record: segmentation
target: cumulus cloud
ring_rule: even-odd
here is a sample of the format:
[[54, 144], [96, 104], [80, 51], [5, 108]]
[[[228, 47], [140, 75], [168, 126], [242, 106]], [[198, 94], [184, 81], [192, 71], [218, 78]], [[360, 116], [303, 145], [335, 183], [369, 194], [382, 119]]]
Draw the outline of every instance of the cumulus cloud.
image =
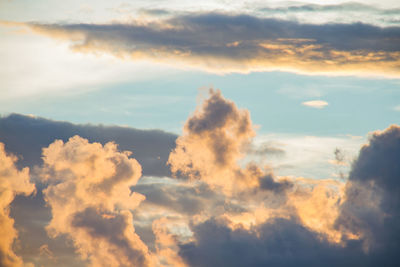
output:
[[[396, 266], [400, 242], [399, 184], [400, 126], [394, 126], [372, 134], [367, 145], [363, 146], [352, 165], [348, 180], [314, 179], [297, 176], [276, 176], [271, 168], [248, 160], [248, 157], [267, 155], [276, 144], [262, 142], [259, 148], [252, 140], [255, 135], [249, 112], [239, 108], [231, 101], [223, 97], [220, 91], [209, 89], [208, 95], [184, 124], [182, 135], [176, 139], [176, 148], [171, 152], [168, 162], [177, 178], [149, 177], [138, 183], [141, 173], [140, 165], [129, 152], [119, 152], [115, 143], [93, 143], [77, 135], [66, 141], [56, 140], [43, 150], [43, 166], [36, 169], [45, 188], [42, 192], [51, 214], [46, 230], [50, 237], [64, 237], [71, 241], [83, 261], [76, 265], [108, 266], [300, 266]], [[51, 242], [44, 240], [37, 248], [37, 252], [48, 259], [49, 267], [61, 261]], [[340, 149], [335, 149], [335, 161], [342, 162], [345, 158]], [[6, 168], [14, 171], [27, 179], [27, 174], [14, 168]], [[16, 163], [6, 156], [9, 162]], [[291, 152], [285, 149], [285, 155]]]
[[28, 23], [22, 24], [41, 34], [70, 42], [74, 51], [86, 53], [108, 53], [118, 57], [134, 59], [146, 59], [193, 67], [219, 73], [260, 71], [265, 70], [281, 70], [305, 73], [362, 74], [398, 76], [400, 53], [399, 48], [400, 28], [396, 26], [382, 27], [360, 23], [342, 23], [310, 24], [272, 18], [262, 18], [244, 14], [233, 15], [222, 13], [188, 13], [159, 20], [145, 21], [133, 21], [128, 24], [119, 23], [107, 24], [56, 24]]
[[[192, 241], [179, 243], [179, 253], [189, 266], [297, 266], [301, 265], [314, 266], [326, 265], [331, 266], [396, 266], [400, 243], [398, 238], [400, 233], [399, 223], [399, 190], [400, 126], [392, 126], [385, 130], [373, 133], [368, 144], [361, 149], [358, 158], [354, 161], [348, 182], [344, 184], [339, 181], [316, 180], [312, 181], [297, 178], [293, 186], [298, 187], [299, 183], [306, 185], [289, 192], [286, 204], [296, 208], [285, 214], [277, 214], [249, 227], [238, 224], [233, 224], [229, 217], [215, 217], [190, 225], [194, 235]], [[336, 183], [337, 189], [332, 189]]]
[[23, 266], [23, 260], [13, 252], [13, 243], [19, 235], [14, 227], [14, 220], [9, 215], [11, 203], [17, 195], [31, 195], [35, 190], [35, 186], [30, 182], [29, 169], [27, 168], [20, 170], [15, 165], [17, 158], [12, 155], [8, 155], [5, 150], [3, 143], [0, 143], [0, 234], [1, 238], [0, 243], [0, 265], [6, 267]]
[[235, 180], [236, 172], [240, 170], [237, 161], [242, 155], [241, 151], [244, 146], [249, 143], [251, 137], [255, 134], [252, 127], [248, 111], [244, 110], [239, 110], [234, 103], [223, 98], [221, 92], [210, 89], [208, 98], [185, 123], [183, 134], [176, 141], [177, 146], [170, 156], [168, 162], [173, 173], [180, 173], [191, 178], [200, 178], [206, 181], [209, 185], [222, 187], [229, 191], [233, 190], [234, 184], [246, 183], [245, 181]]
[[168, 162], [173, 173], [186, 176], [193, 179], [200, 179], [215, 189], [222, 189], [225, 193], [229, 194], [250, 188], [257, 188], [260, 183], [266, 188], [273, 190], [279, 190], [285, 187], [284, 183], [280, 186], [274, 182], [269, 174], [254, 164], [250, 164], [244, 168], [239, 164], [239, 160], [243, 158], [246, 150], [255, 134], [250, 118], [249, 111], [238, 109], [234, 103], [224, 98], [219, 90], [209, 89], [209, 96], [186, 122], [183, 130], [183, 134], [176, 141], [176, 148], [170, 155]]
[[128, 158], [129, 152], [118, 152], [116, 145], [112, 143], [108, 143], [103, 146], [99, 143], [90, 143], [85, 139], [75, 135], [65, 143], [58, 139], [43, 150], [43, 157], [44, 165], [41, 176], [42, 182], [47, 183], [48, 187], [43, 192], [46, 203], [51, 207], [52, 218], [46, 229], [51, 237], [56, 237], [65, 234], [71, 239], [79, 254], [90, 262], [91, 266], [148, 266], [151, 260], [147, 247], [135, 232], [132, 222], [133, 218], [130, 211], [134, 209], [144, 200], [144, 196], [131, 191], [129, 187], [136, 184], [141, 175], [141, 167], [135, 159]]
[[327, 106], [328, 104], [328, 102], [321, 100], [310, 100], [312, 101], [308, 101], [302, 102], [302, 105], [313, 108], [321, 109]]
[[378, 131], [373, 133], [368, 144], [363, 146], [357, 159], [353, 164], [349, 177], [349, 182], [346, 189], [346, 199], [341, 208], [341, 215], [338, 219], [337, 223], [338, 227], [351, 233], [356, 233], [364, 237], [364, 249], [371, 251], [376, 254], [375, 260], [384, 262], [388, 265], [393, 265], [397, 256], [397, 252], [400, 248], [400, 227], [398, 222], [400, 221], [400, 185], [399, 181], [400, 173], [400, 127], [394, 125], [383, 131]]
[[170, 151], [174, 148], [177, 135], [159, 130], [143, 130], [127, 127], [96, 125], [92, 125], [88, 124], [84, 125], [50, 120], [38, 117], [27, 116], [18, 114], [12, 114], [8, 116], [0, 117], [0, 141], [4, 142], [8, 151], [10, 151], [20, 157], [19, 166], [27, 166], [42, 165], [41, 155], [42, 149], [52, 143], [55, 139], [59, 139], [65, 142], [74, 135], [78, 135], [93, 142], [99, 142], [104, 144], [111, 141], [116, 143], [121, 150], [133, 151], [137, 160], [142, 166], [144, 175], [161, 176], [169, 176], [170, 172], [166, 165]]

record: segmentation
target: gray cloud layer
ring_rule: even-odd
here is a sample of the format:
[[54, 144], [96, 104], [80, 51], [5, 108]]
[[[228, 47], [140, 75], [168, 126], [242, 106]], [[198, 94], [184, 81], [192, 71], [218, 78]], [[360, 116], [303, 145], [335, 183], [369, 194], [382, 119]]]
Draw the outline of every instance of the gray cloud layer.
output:
[[135, 21], [129, 24], [49, 24], [31, 23], [25, 25], [38, 32], [56, 38], [65, 39], [72, 42], [72, 49], [83, 52], [104, 52], [123, 57], [146, 58], [158, 61], [179, 62], [213, 71], [220, 72], [263, 70], [276, 69], [293, 70], [302, 72], [355, 73], [369, 73], [399, 76], [400, 42], [400, 27], [381, 27], [360, 23], [345, 24], [331, 23], [316, 25], [272, 18], [263, 18], [247, 15], [231, 15], [219, 13], [180, 14], [160, 21], [147, 22]]
[[40, 165], [42, 162], [41, 158], [42, 148], [46, 147], [56, 139], [60, 139], [66, 141], [75, 134], [94, 142], [99, 142], [103, 144], [112, 141], [118, 144], [121, 150], [125, 150], [132, 151], [134, 156], [142, 166], [144, 175], [165, 176], [170, 173], [166, 166], [166, 162], [170, 152], [175, 146], [176, 135], [158, 130], [140, 130], [126, 127], [95, 125], [80, 125], [64, 122], [54, 121], [42, 118], [34, 118], [22, 115], [14, 114], [4, 117], [0, 117], [0, 142], [4, 142], [7, 150], [21, 157], [21, 160], [17, 163], [21, 166], [27, 166]]

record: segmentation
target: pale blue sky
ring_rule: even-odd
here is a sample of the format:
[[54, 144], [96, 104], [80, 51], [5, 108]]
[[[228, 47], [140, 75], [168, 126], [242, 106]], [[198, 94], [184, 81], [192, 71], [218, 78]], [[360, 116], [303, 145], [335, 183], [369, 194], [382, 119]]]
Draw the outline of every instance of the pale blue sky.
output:
[[[261, 126], [259, 133], [295, 133], [313, 135], [335, 135], [340, 134], [363, 135], [376, 129], [382, 129], [394, 123], [400, 123], [400, 112], [394, 109], [400, 104], [400, 79], [380, 79], [374, 78], [311, 76], [280, 72], [220, 75], [205, 74], [200, 72], [183, 72], [158, 79], [118, 84], [87, 92], [67, 94], [60, 96], [58, 92], [52, 94], [48, 92], [39, 95], [0, 100], [0, 114], [14, 113], [31, 114], [57, 120], [64, 120], [79, 123], [96, 123], [125, 125], [138, 128], [158, 128], [179, 133], [181, 127], [189, 114], [195, 110], [196, 98], [201, 90], [210, 87], [221, 89], [224, 95], [235, 102], [240, 107], [249, 109], [254, 123]], [[328, 106], [322, 109], [318, 109], [302, 105], [302, 101], [321, 100], [328, 102]]]

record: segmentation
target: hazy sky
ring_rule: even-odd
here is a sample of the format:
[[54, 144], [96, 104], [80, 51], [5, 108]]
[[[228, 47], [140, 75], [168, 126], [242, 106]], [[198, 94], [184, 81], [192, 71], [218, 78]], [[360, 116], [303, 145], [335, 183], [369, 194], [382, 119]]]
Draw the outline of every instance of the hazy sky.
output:
[[400, 172], [400, 1], [226, 1], [100, 1], [0, 0], [0, 225], [0, 266], [354, 266], [395, 266], [398, 261], [400, 204]]

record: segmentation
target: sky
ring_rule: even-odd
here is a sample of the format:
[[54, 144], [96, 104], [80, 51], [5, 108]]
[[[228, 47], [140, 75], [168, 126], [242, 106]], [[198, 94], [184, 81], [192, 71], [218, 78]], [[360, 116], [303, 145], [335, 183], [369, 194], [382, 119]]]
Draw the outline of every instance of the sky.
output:
[[256, 1], [207, 0], [200, 3], [179, 0], [125, 1], [108, 1], [0, 0], [0, 266], [34, 267], [49, 266], [146, 266], [397, 266], [400, 240], [400, 2], [394, 0]]

